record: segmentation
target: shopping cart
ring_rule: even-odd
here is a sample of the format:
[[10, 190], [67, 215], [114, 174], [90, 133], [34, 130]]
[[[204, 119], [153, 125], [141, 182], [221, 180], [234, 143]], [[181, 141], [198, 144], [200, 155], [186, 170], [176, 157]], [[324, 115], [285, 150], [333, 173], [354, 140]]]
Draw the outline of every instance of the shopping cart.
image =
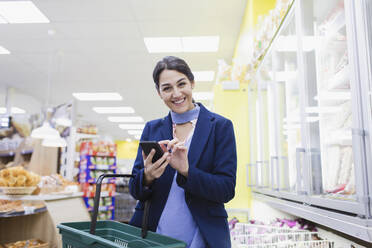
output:
[[78, 222], [62, 223], [57, 226], [62, 237], [63, 248], [81, 248], [85, 247], [100, 248], [110, 247], [125, 248], [178, 248], [182, 248], [187, 247], [185, 243], [181, 241], [155, 233], [147, 230], [147, 223], [149, 208], [149, 201], [146, 201], [145, 206], [142, 224], [142, 228], [139, 228], [125, 224], [113, 221], [97, 221], [98, 210], [101, 190], [101, 185], [104, 178], [109, 177], [133, 177], [133, 175], [127, 174], [103, 174], [97, 179], [96, 186], [96, 192], [94, 200], [94, 208], [91, 222]]
[[334, 243], [328, 240], [316, 240], [318, 236], [318, 232], [312, 232], [304, 230], [296, 230], [288, 228], [266, 225], [262, 225], [243, 223], [237, 223], [234, 229], [230, 231], [232, 246], [234, 248], [334, 248]]

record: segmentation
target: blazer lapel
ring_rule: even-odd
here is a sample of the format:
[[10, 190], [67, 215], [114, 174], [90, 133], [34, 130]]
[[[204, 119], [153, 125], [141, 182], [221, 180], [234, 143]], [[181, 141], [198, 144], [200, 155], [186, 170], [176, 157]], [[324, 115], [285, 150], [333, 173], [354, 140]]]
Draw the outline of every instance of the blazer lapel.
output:
[[[168, 116], [164, 117], [162, 121], [161, 134], [161, 140], [172, 140], [173, 135], [172, 126], [172, 122], [171, 117], [169, 112]], [[164, 173], [161, 178], [162, 183], [168, 191], [165, 200], [167, 199], [168, 195], [173, 179], [175, 172], [175, 170], [169, 165], [168, 165], [164, 172]]]
[[189, 166], [191, 167], [195, 167], [203, 151], [209, 137], [212, 125], [211, 118], [211, 117], [208, 110], [201, 104], [199, 104], [200, 106], [200, 111], [197, 123], [194, 132], [190, 146], [190, 149], [188, 153]]
[[170, 113], [169, 112], [168, 116], [164, 117], [162, 120], [161, 137], [163, 140], [167, 140], [167, 139], [171, 140], [173, 136], [172, 127], [172, 122]]

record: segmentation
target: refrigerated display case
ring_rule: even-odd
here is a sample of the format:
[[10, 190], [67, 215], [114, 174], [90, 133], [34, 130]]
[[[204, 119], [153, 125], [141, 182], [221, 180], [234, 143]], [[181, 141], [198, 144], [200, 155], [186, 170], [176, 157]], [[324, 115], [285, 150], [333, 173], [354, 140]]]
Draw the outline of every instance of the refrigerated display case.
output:
[[[372, 169], [366, 164], [372, 162], [372, 144], [369, 134], [372, 129], [372, 79], [370, 50], [372, 46], [371, 31], [372, 4], [365, 1], [337, 0], [295, 0], [284, 20], [281, 24], [256, 71], [255, 81], [257, 92], [256, 130], [250, 127], [251, 132], [257, 133], [257, 172], [249, 176], [257, 178], [250, 181], [253, 191], [265, 197], [273, 197], [268, 201], [284, 210], [304, 216], [319, 223], [368, 241], [372, 241], [371, 203], [369, 192], [372, 192]], [[267, 176], [258, 164], [258, 162], [268, 160], [268, 170]], [[353, 227], [348, 230], [342, 223], [353, 223]], [[268, 182], [262, 180], [268, 177]]]
[[[256, 131], [258, 134], [267, 132], [269, 136], [268, 142], [264, 142], [266, 148], [269, 152], [268, 166], [269, 170], [269, 184], [271, 189], [278, 192], [279, 195], [292, 199], [297, 199], [298, 195], [304, 194], [305, 190], [303, 163], [304, 163], [303, 156], [304, 147], [301, 129], [301, 107], [300, 85], [296, 52], [297, 52], [297, 42], [294, 7], [292, 7], [271, 45], [266, 55], [258, 68], [256, 76], [259, 108], [257, 119], [268, 121], [266, 130], [263, 125], [258, 125], [261, 129]], [[259, 136], [258, 144], [262, 143]], [[267, 96], [264, 100], [262, 96]], [[264, 192], [270, 194], [274, 192]]]
[[[300, 33], [300, 41], [299, 57], [302, 61], [303, 71], [302, 75], [305, 88], [305, 108], [306, 118], [315, 118], [314, 122], [305, 121], [305, 127], [308, 134], [306, 149], [308, 153], [308, 164], [311, 178], [308, 192], [309, 197], [308, 202], [310, 204], [361, 215], [367, 214], [363, 197], [368, 193], [363, 190], [363, 184], [367, 183], [357, 172], [363, 171], [362, 144], [358, 135], [353, 135], [352, 130], [362, 130], [361, 115], [357, 101], [359, 95], [357, 78], [350, 76], [358, 73], [355, 69], [358, 59], [354, 49], [356, 28], [351, 20], [352, 2], [341, 0], [333, 0], [331, 1], [302, 1], [298, 3], [298, 29]], [[306, 36], [310, 39], [302, 39]]]

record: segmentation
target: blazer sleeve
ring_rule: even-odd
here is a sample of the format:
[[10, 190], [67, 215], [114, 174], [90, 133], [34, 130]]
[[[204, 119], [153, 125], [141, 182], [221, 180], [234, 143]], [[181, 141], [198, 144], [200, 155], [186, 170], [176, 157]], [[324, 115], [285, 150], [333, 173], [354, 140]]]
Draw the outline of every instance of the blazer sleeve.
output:
[[[145, 186], [144, 183], [144, 163], [142, 155], [142, 150], [140, 146], [138, 148], [137, 154], [132, 171], [132, 175], [135, 177], [130, 179], [129, 186], [130, 194], [136, 199], [141, 201], [145, 201], [146, 200], [151, 196], [152, 192], [151, 186], [149, 187]], [[147, 123], [142, 133], [141, 140], [148, 140], [149, 134], [149, 127], [148, 123]]]
[[216, 130], [214, 135], [216, 136], [214, 154], [210, 156], [215, 156], [213, 169], [212, 172], [206, 172], [194, 167], [190, 167], [187, 178], [178, 173], [177, 177], [177, 182], [180, 187], [184, 188], [184, 190], [204, 199], [220, 203], [225, 203], [231, 200], [235, 196], [236, 174], [237, 164], [236, 145], [232, 121], [227, 119], [219, 121], [223, 123], [217, 123]]

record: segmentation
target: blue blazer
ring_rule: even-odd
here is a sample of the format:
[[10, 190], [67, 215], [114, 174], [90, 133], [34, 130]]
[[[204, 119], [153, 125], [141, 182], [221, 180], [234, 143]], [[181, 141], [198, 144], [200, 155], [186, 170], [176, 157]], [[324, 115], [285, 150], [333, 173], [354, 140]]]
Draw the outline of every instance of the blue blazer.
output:
[[[207, 110], [203, 105], [200, 104], [200, 112], [188, 153], [189, 168], [188, 177], [177, 174], [176, 183], [184, 189], [186, 202], [194, 219], [208, 246], [212, 248], [226, 248], [231, 246], [226, 210], [223, 205], [235, 196], [236, 172], [237, 164], [235, 139], [232, 122], [221, 116]], [[135, 177], [130, 180], [130, 193], [135, 199], [139, 200], [130, 224], [141, 227], [145, 199], [151, 199], [148, 223], [149, 230], [156, 231], [158, 223], [168, 197], [175, 171], [169, 164], [162, 176], [154, 181], [149, 187], [145, 187], [143, 183], [144, 168], [141, 148], [139, 147], [132, 173]], [[171, 116], [169, 113], [165, 118], [154, 120], [147, 123], [142, 134], [141, 140], [153, 140], [158, 141], [172, 139], [172, 123]]]

